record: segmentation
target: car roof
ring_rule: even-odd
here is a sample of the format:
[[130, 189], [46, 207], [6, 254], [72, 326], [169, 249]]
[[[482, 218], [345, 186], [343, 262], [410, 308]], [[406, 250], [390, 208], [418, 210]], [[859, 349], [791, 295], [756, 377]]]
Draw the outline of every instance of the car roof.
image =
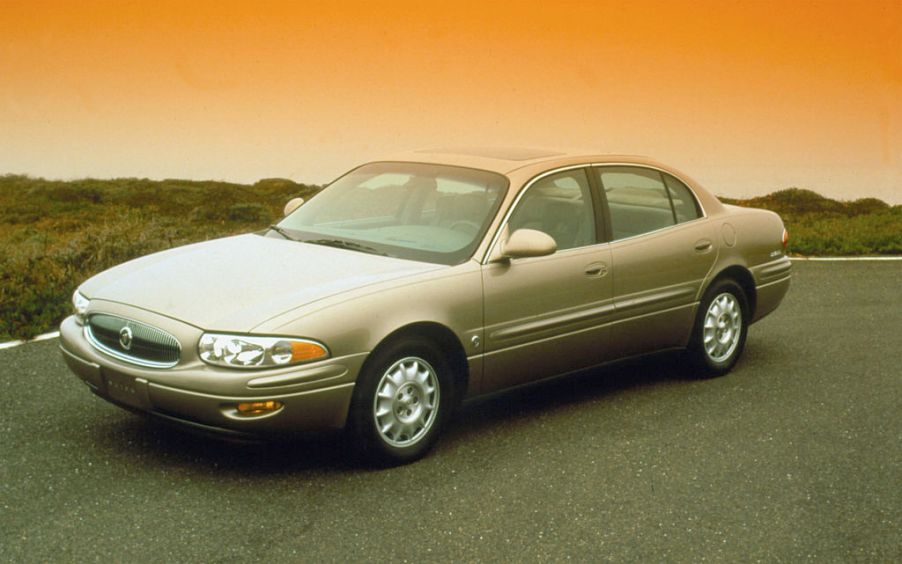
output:
[[462, 147], [456, 148], [423, 149], [397, 153], [378, 160], [452, 165], [485, 170], [505, 174], [533, 165], [544, 164], [549, 166], [579, 163], [604, 163], [608, 162], [642, 164], [661, 167], [659, 163], [647, 157], [635, 155], [610, 154], [576, 151], [562, 151], [517, 147]]
[[694, 191], [707, 215], [723, 209], [718, 199], [691, 178], [677, 169], [645, 156], [635, 155], [573, 151], [559, 151], [511, 147], [507, 148], [464, 148], [415, 150], [396, 154], [384, 159], [378, 159], [382, 162], [410, 162], [458, 166], [495, 172], [506, 176], [519, 185], [547, 170], [575, 166], [604, 164], [645, 166], [668, 172], [686, 184]]

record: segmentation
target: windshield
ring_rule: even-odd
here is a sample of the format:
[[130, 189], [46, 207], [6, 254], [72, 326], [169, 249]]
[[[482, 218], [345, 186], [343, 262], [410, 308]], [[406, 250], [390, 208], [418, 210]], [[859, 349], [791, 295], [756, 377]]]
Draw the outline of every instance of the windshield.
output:
[[498, 208], [508, 185], [506, 177], [491, 172], [443, 165], [386, 162], [367, 164], [350, 172], [334, 182], [278, 224], [282, 232], [300, 241], [407, 259], [451, 265], [467, 260], [479, 244]]

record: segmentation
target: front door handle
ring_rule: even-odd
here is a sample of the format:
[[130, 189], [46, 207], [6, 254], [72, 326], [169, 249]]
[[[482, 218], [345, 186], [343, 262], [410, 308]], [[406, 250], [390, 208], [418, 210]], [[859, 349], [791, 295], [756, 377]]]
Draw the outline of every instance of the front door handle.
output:
[[710, 250], [712, 246], [712, 242], [708, 239], [704, 239], [696, 242], [694, 247], [696, 251], [700, 252], [704, 252]]

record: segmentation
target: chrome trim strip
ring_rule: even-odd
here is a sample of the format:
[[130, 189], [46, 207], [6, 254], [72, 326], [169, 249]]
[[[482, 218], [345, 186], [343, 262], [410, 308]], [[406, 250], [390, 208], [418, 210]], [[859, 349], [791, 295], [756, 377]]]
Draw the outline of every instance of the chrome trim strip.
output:
[[[695, 287], [685, 286], [663, 290], [656, 290], [651, 293], [647, 292], [637, 297], [629, 297], [617, 302], [617, 311], [626, 312], [646, 306], [681, 298], [690, 298], [695, 296], [697, 292]], [[693, 283], [698, 282], [702, 281], [693, 281]]]
[[609, 316], [615, 309], [614, 303], [608, 303], [603, 305], [580, 311], [556, 316], [552, 318], [543, 320], [524, 323], [516, 326], [498, 330], [490, 334], [490, 338], [494, 340], [500, 340], [513, 338], [532, 333], [536, 333], [573, 323], [590, 320], [594, 318], [604, 318]]
[[298, 373], [294, 373], [257, 378], [247, 382], [247, 388], [265, 388], [285, 386], [318, 382], [343, 377], [348, 373], [347, 367], [340, 365], [329, 365]]
[[614, 245], [626, 241], [630, 241], [641, 237], [645, 237], [653, 234], [657, 234], [661, 232], [691, 224], [700, 221], [708, 219], [704, 217], [700, 217], [689, 221], [683, 222], [673, 225], [666, 226], [655, 230], [618, 239], [612, 241], [608, 244]]
[[355, 387], [355, 382], [339, 384], [326, 387], [307, 390], [290, 392], [286, 391], [278, 394], [270, 393], [257, 393], [239, 396], [230, 395], [226, 396], [206, 393], [150, 382], [148, 385], [150, 391], [157, 389], [175, 394], [215, 400], [226, 402], [260, 401], [271, 399], [279, 400], [283, 399], [316, 394], [336, 390]]
[[582, 333], [615, 326], [624, 323], [652, 316], [665, 314], [688, 308], [695, 308], [699, 304], [695, 301], [694, 303], [677, 306], [658, 311], [647, 313], [610, 321], [602, 324], [576, 330], [565, 333], [553, 335], [535, 340], [516, 344], [486, 352], [483, 358], [493, 355], [512, 350], [518, 349], [572, 336]]
[[[86, 324], [83, 329], [84, 335], [86, 339], [94, 348], [112, 357], [127, 363], [150, 368], [170, 368], [176, 366], [180, 360], [169, 363], [165, 363], [145, 360], [123, 354], [118, 351], [111, 349], [96, 339], [93, 334], [89, 324]], [[181, 346], [177, 339], [171, 335], [159, 329], [153, 328], [172, 338], [178, 348], [179, 356], [181, 356]], [[122, 317], [122, 319], [150, 327], [143, 323]]]
[[779, 279], [787, 278], [791, 277], [792, 271], [792, 263], [788, 256], [784, 255], [778, 258], [749, 268], [755, 281], [756, 287], [767, 285]]
[[773, 285], [790, 282], [791, 280], [791, 274], [777, 280], [758, 285], [756, 285], [756, 291]]
[[759, 266], [760, 270], [758, 272], [762, 278], [770, 278], [780, 276], [787, 272], [791, 271], [792, 267], [791, 262], [788, 258], [782, 257], [776, 261]]

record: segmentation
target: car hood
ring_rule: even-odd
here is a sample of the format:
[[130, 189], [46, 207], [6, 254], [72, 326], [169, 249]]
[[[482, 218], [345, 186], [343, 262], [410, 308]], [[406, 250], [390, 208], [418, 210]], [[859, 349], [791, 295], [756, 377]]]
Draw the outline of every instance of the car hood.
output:
[[83, 284], [79, 289], [87, 298], [116, 302], [148, 310], [209, 330], [248, 331], [272, 317], [336, 294], [369, 285], [437, 269], [443, 266], [249, 234], [190, 245], [150, 255], [120, 265], [99, 274]]

